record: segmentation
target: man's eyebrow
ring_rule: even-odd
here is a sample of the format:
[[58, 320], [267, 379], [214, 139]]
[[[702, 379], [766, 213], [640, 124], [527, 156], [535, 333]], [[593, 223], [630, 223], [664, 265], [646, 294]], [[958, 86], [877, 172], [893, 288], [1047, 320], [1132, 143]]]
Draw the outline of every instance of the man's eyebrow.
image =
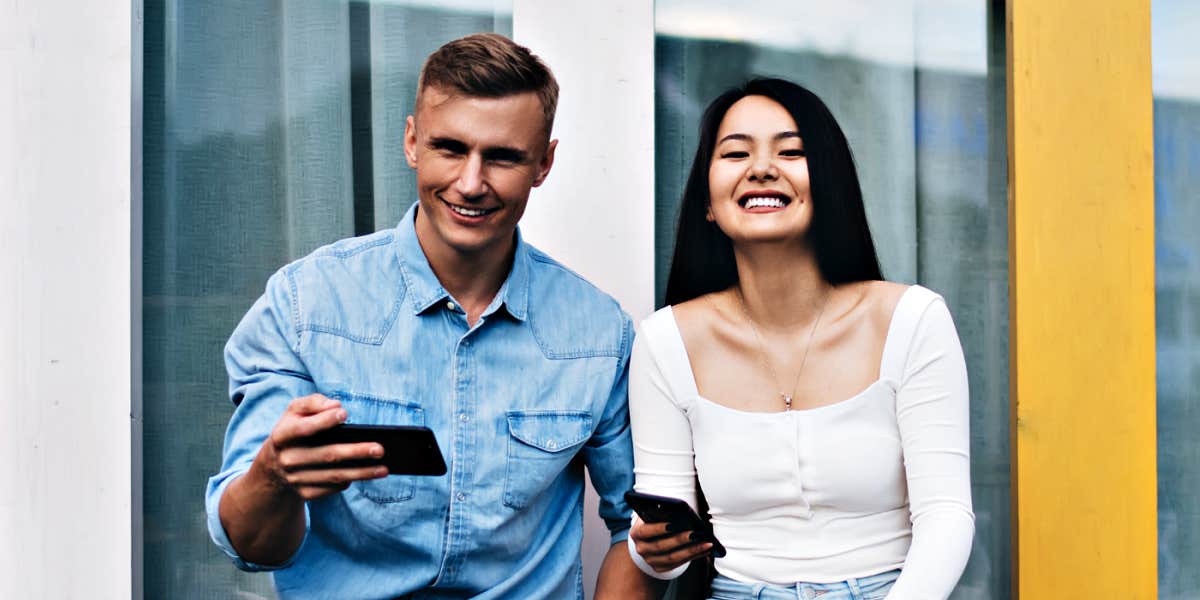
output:
[[528, 153], [519, 149], [510, 147], [501, 146], [485, 148], [482, 152], [484, 159], [496, 159], [517, 162], [523, 162], [528, 158]]
[[464, 151], [466, 148], [466, 144], [459, 140], [448, 137], [432, 137], [428, 142], [429, 146], [436, 148], [442, 148], [457, 151]]
[[[525, 162], [529, 155], [526, 151], [516, 148], [504, 146], [496, 146], [483, 149], [481, 153], [484, 159], [501, 160], [516, 162]], [[463, 141], [450, 137], [431, 137], [428, 143], [432, 148], [444, 149], [456, 152], [464, 153], [468, 151], [468, 145]]]

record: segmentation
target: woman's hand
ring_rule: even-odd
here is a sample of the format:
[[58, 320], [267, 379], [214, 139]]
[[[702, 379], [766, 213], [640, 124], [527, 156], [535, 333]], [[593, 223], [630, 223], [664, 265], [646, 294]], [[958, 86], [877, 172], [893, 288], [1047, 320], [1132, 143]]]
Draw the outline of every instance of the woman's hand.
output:
[[668, 572], [694, 560], [707, 555], [711, 552], [712, 544], [708, 542], [697, 542], [693, 539], [696, 534], [691, 531], [671, 532], [669, 523], [645, 523], [636, 517], [630, 532], [636, 550], [646, 563], [660, 573]]

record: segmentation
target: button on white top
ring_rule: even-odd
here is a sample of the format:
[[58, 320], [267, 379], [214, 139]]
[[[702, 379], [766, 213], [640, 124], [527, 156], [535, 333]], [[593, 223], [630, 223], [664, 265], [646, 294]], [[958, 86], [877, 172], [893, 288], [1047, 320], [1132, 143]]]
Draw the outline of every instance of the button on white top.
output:
[[456, 309], [456, 305], [453, 301], [448, 301], [446, 304], [447, 309], [452, 310], [452, 311]]

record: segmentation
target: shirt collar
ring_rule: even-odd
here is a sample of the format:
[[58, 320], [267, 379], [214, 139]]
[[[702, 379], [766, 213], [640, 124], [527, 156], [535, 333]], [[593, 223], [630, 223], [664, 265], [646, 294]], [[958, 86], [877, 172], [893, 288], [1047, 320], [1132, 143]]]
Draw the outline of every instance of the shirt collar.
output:
[[[414, 202], [405, 214], [395, 231], [395, 246], [413, 314], [419, 314], [450, 296], [432, 270], [416, 236], [415, 227], [415, 217], [420, 202]], [[492, 302], [481, 316], [486, 317], [503, 307], [509, 315], [520, 321], [525, 321], [527, 317], [531, 252], [518, 227], [516, 233], [516, 245], [512, 268]]]

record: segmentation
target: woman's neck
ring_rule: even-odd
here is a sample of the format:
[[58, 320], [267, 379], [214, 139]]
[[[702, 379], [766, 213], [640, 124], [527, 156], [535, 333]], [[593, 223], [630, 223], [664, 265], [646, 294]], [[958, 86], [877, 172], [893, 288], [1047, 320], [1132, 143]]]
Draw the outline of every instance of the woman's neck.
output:
[[745, 305], [746, 312], [761, 329], [788, 332], [813, 322], [824, 306], [832, 287], [822, 276], [814, 253], [806, 246], [771, 244], [734, 246], [739, 281], [735, 288]]

